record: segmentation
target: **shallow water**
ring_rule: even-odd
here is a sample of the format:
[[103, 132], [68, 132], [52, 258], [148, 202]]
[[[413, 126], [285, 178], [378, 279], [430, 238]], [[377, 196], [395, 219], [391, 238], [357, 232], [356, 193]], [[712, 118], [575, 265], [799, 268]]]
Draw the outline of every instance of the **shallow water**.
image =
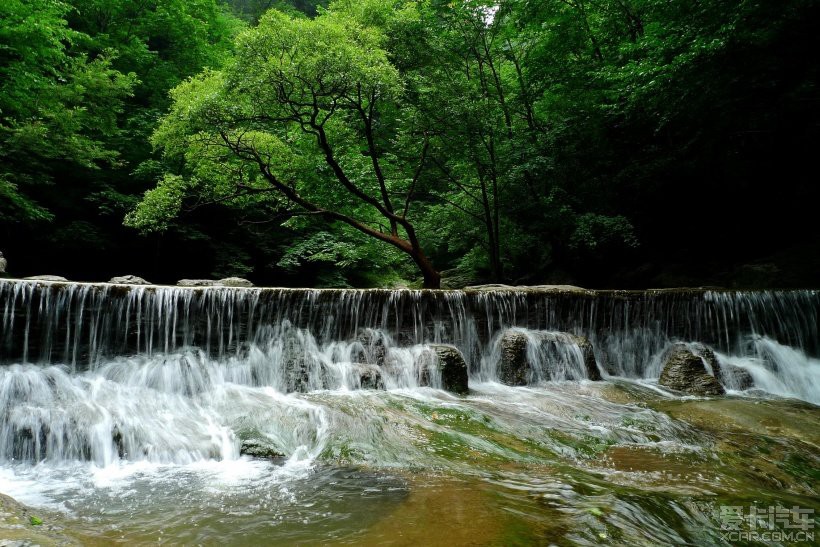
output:
[[[796, 506], [820, 510], [817, 500], [820, 409], [807, 403], [769, 398], [737, 397], [706, 399], [672, 397], [639, 382], [560, 383], [514, 388], [492, 383], [477, 384], [466, 398], [431, 389], [347, 392], [319, 392], [295, 395], [258, 394], [259, 428], [275, 433], [284, 408], [311, 409], [316, 422], [310, 440], [285, 461], [274, 462], [243, 457], [165, 463], [121, 460], [102, 466], [89, 462], [9, 463], [0, 468], [0, 491], [36, 508], [83, 544], [129, 544], [275, 545], [310, 544], [402, 545], [621, 544], [720, 544], [720, 522], [716, 516], [721, 505]], [[225, 418], [224, 427], [237, 428], [232, 417]]]

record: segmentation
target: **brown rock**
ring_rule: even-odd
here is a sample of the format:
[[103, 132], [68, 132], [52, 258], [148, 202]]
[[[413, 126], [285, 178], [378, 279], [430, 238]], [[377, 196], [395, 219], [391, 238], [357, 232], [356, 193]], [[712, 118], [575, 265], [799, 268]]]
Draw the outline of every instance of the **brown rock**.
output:
[[449, 345], [437, 344], [431, 346], [431, 350], [435, 351], [443, 389], [454, 393], [465, 394], [468, 392], [468, 366], [461, 352], [455, 346]]
[[659, 381], [660, 385], [679, 391], [695, 395], [723, 395], [725, 391], [716, 378], [707, 372], [702, 358], [696, 355], [683, 344], [675, 345], [667, 354]]

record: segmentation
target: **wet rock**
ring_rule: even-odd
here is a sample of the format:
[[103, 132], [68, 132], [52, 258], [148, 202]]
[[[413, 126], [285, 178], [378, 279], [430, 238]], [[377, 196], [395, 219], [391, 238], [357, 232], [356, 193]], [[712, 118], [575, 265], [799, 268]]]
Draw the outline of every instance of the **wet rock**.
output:
[[240, 454], [257, 458], [272, 459], [280, 459], [285, 457], [285, 455], [276, 449], [276, 448], [271, 442], [256, 438], [249, 438], [241, 441], [240, 448]]
[[665, 357], [662, 371], [659, 380], [660, 385], [682, 392], [695, 395], [723, 395], [725, 391], [716, 378], [707, 372], [703, 359], [694, 353], [683, 344], [677, 344], [668, 351]]
[[177, 286], [188, 287], [209, 287], [218, 286], [218, 281], [213, 280], [197, 279], [182, 279], [177, 282]]
[[118, 457], [123, 458], [127, 457], [127, 453], [125, 447], [125, 442], [121, 431], [118, 426], [114, 426], [112, 433], [112, 439], [117, 450]]
[[308, 356], [303, 353], [299, 355], [289, 350], [287, 342], [283, 360], [284, 368], [285, 392], [290, 393], [297, 392], [304, 393], [310, 391], [313, 387], [311, 380], [311, 364]]
[[147, 281], [143, 278], [128, 274], [130, 275], [112, 277], [109, 281], [109, 283], [116, 284], [141, 285], [150, 285], [151, 283]]
[[218, 280], [198, 279], [182, 279], [177, 282], [177, 286], [190, 287], [254, 287], [253, 283], [245, 279], [237, 277], [229, 277]]
[[358, 372], [360, 383], [360, 389], [384, 389], [384, 383], [380, 366], [370, 364], [360, 364], [358, 367]]
[[473, 285], [464, 287], [464, 291], [483, 292], [506, 291], [569, 293], [593, 295], [595, 291], [572, 285], [561, 284], [549, 285], [524, 285], [516, 286], [501, 284], [483, 284], [481, 285]]
[[462, 289], [469, 286], [477, 286], [480, 282], [472, 272], [463, 272], [456, 268], [456, 269], [441, 271], [441, 288], [447, 290]]
[[0, 274], [5, 274], [7, 269], [7, 261], [4, 257], [2, 252], [0, 252]]
[[52, 517], [45, 519], [37, 512], [30, 508], [5, 495], [0, 494], [0, 547], [28, 547], [49, 546], [80, 546], [80, 542], [66, 534], [62, 525]]
[[592, 294], [594, 291], [585, 288], [567, 284], [556, 284], [552, 285], [536, 285], [525, 287], [532, 291], [545, 291], [552, 292], [573, 293]]
[[23, 278], [25, 280], [43, 281], [52, 282], [68, 282], [67, 278], [61, 276], [51, 275], [39, 275], [35, 276], [31, 276]]
[[443, 389], [454, 393], [465, 394], [468, 392], [468, 368], [465, 360], [462, 354], [455, 346], [449, 345], [438, 344], [430, 346], [437, 356], [437, 364], [441, 379]]
[[725, 364], [721, 369], [719, 380], [724, 387], [728, 389], [739, 390], [746, 390], [754, 387], [755, 383], [753, 377], [746, 369], [735, 365]]
[[357, 340], [361, 346], [357, 359], [359, 363], [368, 363], [380, 366], [384, 366], [387, 359], [387, 348], [389, 345], [389, 340], [383, 332], [375, 329], [367, 329], [359, 333]]
[[254, 287], [253, 283], [246, 279], [237, 277], [230, 277], [221, 279], [216, 283], [220, 286], [231, 287]]
[[595, 381], [601, 380], [600, 372], [595, 358], [594, 349], [591, 342], [585, 337], [568, 333], [542, 333], [544, 339], [555, 344], [572, 346], [576, 346], [582, 354], [583, 364], [587, 379]]
[[596, 381], [602, 379], [596, 361], [592, 344], [586, 337], [560, 332], [526, 332], [519, 330], [510, 329], [503, 334], [501, 340], [501, 357], [497, 367], [498, 380], [507, 385], [526, 385], [532, 375], [532, 366], [529, 355], [529, 344], [534, 343], [541, 345], [537, 352], [543, 360], [551, 361], [543, 364], [551, 380], [555, 374], [554, 367], [558, 359], [578, 359], [567, 351], [579, 351], [581, 355], [582, 376], [590, 380]]
[[716, 355], [712, 349], [704, 344], [700, 343], [693, 343], [687, 345], [692, 352], [703, 359], [707, 372], [711, 373], [726, 389], [739, 390], [745, 390], [754, 387], [754, 380], [750, 373], [745, 369], [735, 365], [727, 364], [721, 365]]
[[515, 290], [521, 287], [503, 284], [481, 284], [479, 285], [473, 285], [465, 286], [463, 290], [472, 291], [487, 291], [510, 290]]
[[337, 383], [335, 375], [311, 349], [310, 343], [301, 336], [298, 330], [294, 329], [282, 340], [281, 359], [282, 374], [280, 378], [282, 383], [277, 386], [282, 391], [288, 393], [298, 392], [303, 393], [317, 390], [333, 388]]
[[706, 367], [706, 371], [720, 380], [721, 376], [721, 366], [717, 357], [713, 350], [707, 345], [700, 343], [693, 343], [685, 345], [689, 350], [703, 360]]
[[497, 375], [500, 382], [507, 385], [515, 386], [526, 385], [530, 371], [530, 364], [527, 356], [528, 338], [523, 331], [509, 330], [502, 335], [501, 344], [501, 357], [497, 367]]

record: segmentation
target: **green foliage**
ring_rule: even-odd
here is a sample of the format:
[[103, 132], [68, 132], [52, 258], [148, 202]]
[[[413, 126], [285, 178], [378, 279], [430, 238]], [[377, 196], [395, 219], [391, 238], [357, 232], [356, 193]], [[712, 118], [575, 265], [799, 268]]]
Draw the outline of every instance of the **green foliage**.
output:
[[179, 215], [186, 189], [191, 185], [184, 178], [177, 175], [166, 174], [154, 189], [147, 191], [140, 206], [127, 214], [125, 220], [128, 225], [146, 231], [167, 229], [171, 219]]
[[[236, 40], [236, 57], [220, 71], [206, 71], [180, 85], [172, 92], [173, 104], [152, 137], [153, 145], [162, 150], [165, 163], [183, 166], [163, 179], [125, 220], [129, 225], [148, 230], [164, 229], [184, 208], [186, 203], [218, 202], [243, 212], [252, 208], [286, 219], [302, 213], [337, 222], [397, 248], [419, 261], [423, 255], [407, 214], [394, 208], [394, 201], [409, 210], [415, 185], [411, 163], [401, 155], [419, 139], [399, 140], [408, 134], [396, 114], [404, 97], [404, 81], [398, 69], [390, 62], [383, 27], [394, 21], [394, 13], [385, 4], [339, 6], [312, 20], [271, 10], [262, 16], [258, 26], [242, 32]], [[360, 258], [351, 258], [352, 248], [336, 241], [332, 246], [325, 231], [317, 232], [285, 254], [279, 265], [287, 269], [303, 260], [333, 262], [343, 269]], [[410, 17], [408, 9], [395, 16], [403, 21]]]
[[[128, 133], [135, 128], [126, 117], [141, 118], [146, 111], [134, 112], [130, 97], [143, 107], [162, 107], [169, 88], [210, 63], [219, 64], [227, 52], [225, 39], [233, 32], [229, 18], [222, 15], [216, 0], [202, 0], [197, 3], [167, 0], [152, 7], [148, 3], [119, 0], [76, 0], [68, 3], [52, 0], [10, 1], [0, 5], [0, 132], [0, 191], [6, 198], [0, 214], [4, 220], [52, 220], [53, 214], [31, 196], [70, 169], [110, 171], [126, 168], [122, 160], [130, 147], [144, 148], [145, 132]], [[166, 45], [159, 51], [150, 49], [153, 43]], [[97, 196], [104, 197], [111, 187]]]
[[637, 246], [638, 242], [631, 224], [624, 216], [607, 216], [590, 213], [582, 214], [577, 220], [577, 223], [569, 241], [570, 248], [582, 248], [593, 251], [601, 245], [616, 243], [622, 243], [629, 246]]
[[[403, 284], [415, 275], [409, 260], [447, 271], [452, 282], [546, 282], [557, 279], [595, 285], [612, 272], [665, 257], [668, 247], [724, 255], [727, 248], [777, 247], [785, 238], [812, 241], [818, 187], [811, 177], [818, 124], [818, 64], [808, 52], [818, 49], [818, 0], [674, 2], [659, 0], [428, 1], [374, 0], [151, 0], [10, 0], [0, 3], [0, 232], [13, 255], [32, 247], [93, 254], [100, 248], [126, 265], [195, 253], [197, 271], [260, 276], [268, 280], [336, 286]], [[765, 206], [787, 218], [777, 226], [746, 217]]]
[[89, 36], [84, 42], [85, 47], [94, 52], [112, 50], [117, 52], [116, 67], [121, 71], [139, 73], [140, 83], [136, 90], [137, 98], [141, 105], [154, 108], [167, 106], [167, 92], [185, 78], [207, 67], [217, 67], [226, 60], [231, 48], [231, 39], [241, 27], [240, 23], [226, 12], [218, 0], [163, 0], [155, 2], [146, 2], [139, 0], [71, 0], [74, 9], [69, 19], [71, 26]]
[[[134, 237], [119, 225], [124, 214], [135, 206], [139, 194], [155, 182], [156, 166], [148, 138], [169, 102], [168, 90], [205, 67], [221, 65], [229, 56], [233, 37], [243, 25], [225, 9], [220, 0], [161, 0], [146, 2], [139, 0], [11, 0], [0, 4], [0, 231], [5, 251], [25, 258], [32, 247], [44, 248], [43, 256], [60, 263], [59, 254], [73, 250], [72, 262], [87, 262], [79, 256], [95, 253], [100, 247], [112, 250], [110, 268], [120, 269], [115, 263], [136, 256], [126, 241]], [[25, 236], [19, 235], [19, 224], [26, 225]], [[17, 233], [7, 244], [8, 234]]]
[[74, 168], [97, 169], [116, 165], [117, 153], [105, 142], [118, 134], [117, 116], [123, 111], [123, 101], [129, 96], [136, 81], [135, 74], [123, 74], [112, 67], [113, 52], [106, 49], [93, 58], [76, 46], [89, 37], [69, 28], [64, 18], [71, 9], [68, 4], [51, 0], [11, 1], [0, 4], [0, 107], [0, 194], [4, 198], [0, 205], [0, 221], [40, 221], [52, 219], [53, 214], [32, 195], [38, 188], [54, 183], [54, 171]]
[[278, 263], [280, 267], [290, 270], [297, 270], [304, 262], [323, 262], [329, 265], [344, 269], [354, 265], [366, 258], [362, 254], [363, 249], [350, 242], [340, 241], [330, 233], [324, 231], [320, 231], [289, 247]]
[[312, 271], [316, 272], [315, 286], [340, 288], [353, 286], [378, 287], [407, 285], [406, 278], [412, 276], [412, 272], [404, 265], [401, 253], [387, 249], [377, 242], [362, 235], [351, 229], [337, 229], [332, 232], [321, 230], [308, 234], [297, 242], [287, 245], [276, 265], [293, 274], [304, 274]]
[[235, 13], [244, 19], [253, 23], [257, 23], [263, 14], [272, 9], [292, 15], [300, 15], [315, 16], [319, 9], [327, 5], [327, 0], [226, 0], [226, 2], [232, 9]]

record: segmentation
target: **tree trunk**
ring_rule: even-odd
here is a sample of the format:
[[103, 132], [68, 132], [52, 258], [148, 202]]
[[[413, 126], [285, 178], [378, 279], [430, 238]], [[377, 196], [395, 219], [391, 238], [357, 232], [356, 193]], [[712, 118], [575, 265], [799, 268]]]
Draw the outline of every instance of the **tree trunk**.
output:
[[421, 250], [419, 250], [410, 254], [423, 276], [423, 289], [440, 289], [441, 274], [435, 269], [432, 263]]
[[500, 250], [496, 242], [496, 246], [491, 252], [491, 268], [493, 281], [497, 283], [502, 283], [504, 280], [503, 265], [500, 259]]

